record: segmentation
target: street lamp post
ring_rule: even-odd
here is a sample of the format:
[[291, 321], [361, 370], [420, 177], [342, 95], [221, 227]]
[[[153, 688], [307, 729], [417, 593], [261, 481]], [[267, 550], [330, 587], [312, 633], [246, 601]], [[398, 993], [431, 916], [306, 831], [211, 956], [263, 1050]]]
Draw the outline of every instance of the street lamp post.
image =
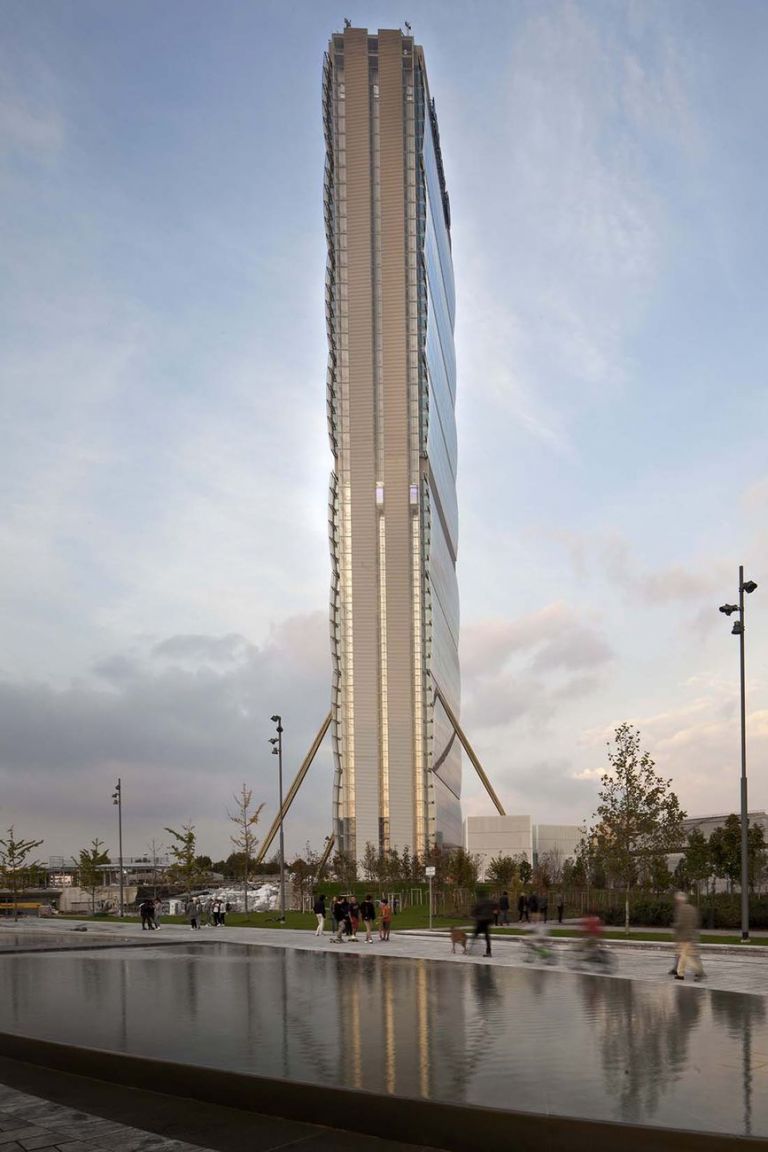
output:
[[732, 634], [739, 636], [740, 646], [740, 716], [741, 738], [741, 777], [740, 781], [741, 833], [741, 938], [744, 943], [749, 943], [749, 901], [748, 886], [749, 882], [748, 859], [748, 801], [746, 759], [746, 700], [745, 677], [745, 624], [744, 593], [750, 594], [756, 590], [757, 584], [753, 581], [744, 581], [744, 568], [739, 566], [739, 605], [727, 604], [720, 606], [719, 611], [729, 616], [735, 612], [739, 613], [739, 618], [733, 625]]
[[118, 808], [119, 859], [119, 916], [122, 918], [124, 914], [124, 888], [123, 865], [122, 826], [122, 795], [121, 780], [119, 777], [115, 789], [112, 795], [113, 802]]
[[272, 722], [276, 724], [277, 736], [270, 739], [272, 746], [272, 753], [278, 756], [279, 802], [279, 818], [280, 874], [280, 922], [285, 923], [286, 916], [285, 897], [285, 866], [284, 843], [283, 814], [282, 750], [282, 738], [283, 728], [280, 716], [276, 714], [271, 717]]

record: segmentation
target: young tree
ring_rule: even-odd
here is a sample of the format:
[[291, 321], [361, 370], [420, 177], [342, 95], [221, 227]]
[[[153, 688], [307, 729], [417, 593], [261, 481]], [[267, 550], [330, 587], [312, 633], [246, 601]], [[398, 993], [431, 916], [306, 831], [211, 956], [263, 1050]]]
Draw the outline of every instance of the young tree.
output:
[[686, 817], [670, 787], [671, 781], [662, 779], [655, 771], [654, 763], [647, 751], [640, 750], [640, 732], [626, 722], [615, 730], [613, 749], [608, 743], [610, 771], [603, 775], [595, 826], [591, 829], [590, 836], [598, 860], [602, 862], [609, 876], [625, 890], [625, 931], [629, 933], [629, 895], [637, 880], [640, 862], [655, 856], [665, 855], [679, 849], [683, 839], [682, 821]]
[[14, 919], [18, 921], [18, 898], [27, 885], [27, 879], [30, 872], [40, 867], [39, 861], [27, 861], [28, 854], [42, 844], [43, 840], [37, 841], [16, 839], [14, 825], [7, 830], [6, 839], [0, 839], [0, 878], [4, 886], [10, 890], [12, 896], [14, 911]]
[[357, 867], [355, 859], [349, 853], [337, 851], [334, 855], [332, 861], [332, 870], [338, 881], [346, 887], [350, 887], [355, 883], [357, 876]]
[[450, 854], [442, 847], [438, 845], [433, 845], [426, 850], [421, 863], [422, 869], [428, 866], [432, 866], [436, 869], [433, 883], [436, 887], [442, 885], [449, 881], [451, 862]]
[[510, 855], [500, 855], [491, 859], [486, 870], [486, 879], [493, 883], [504, 886], [512, 884], [517, 876], [518, 868], [516, 862]]
[[[710, 836], [709, 845], [715, 875], [728, 881], [730, 890], [741, 883], [741, 821], [738, 815], [732, 814], [727, 817], [725, 824], [715, 829]], [[765, 840], [763, 830], [759, 824], [748, 824], [748, 873], [750, 889], [754, 887], [759, 880], [765, 865]]]
[[150, 857], [152, 868], [153, 898], [157, 900], [157, 895], [159, 871], [159, 847], [153, 838], [150, 847]]
[[538, 861], [538, 866], [545, 884], [553, 886], [561, 886], [563, 878], [564, 854], [560, 848], [556, 847], [539, 854]]
[[89, 892], [91, 899], [91, 914], [95, 914], [96, 889], [103, 884], [104, 875], [103, 868], [110, 863], [109, 853], [103, 850], [103, 843], [97, 838], [92, 841], [91, 849], [81, 849], [77, 858], [73, 857], [73, 862], [78, 869], [80, 886]]
[[517, 863], [518, 874], [520, 882], [524, 887], [529, 885], [533, 876], [533, 869], [531, 864], [525, 856], [521, 856]]
[[254, 831], [264, 805], [262, 804], [252, 810], [252, 791], [243, 783], [241, 792], [233, 797], [236, 807], [235, 814], [227, 811], [228, 819], [237, 826], [237, 835], [231, 836], [230, 840], [234, 847], [244, 857], [243, 870], [243, 893], [244, 913], [248, 913], [248, 883], [251, 863], [258, 840]]
[[379, 860], [377, 851], [372, 842], [366, 840], [362, 862], [362, 869], [364, 877], [367, 881], [377, 881], [379, 874]]
[[683, 866], [684, 875], [688, 883], [695, 887], [697, 900], [700, 896], [700, 887], [703, 882], [707, 886], [713, 873], [713, 865], [711, 848], [709, 842], [700, 829], [694, 828], [688, 833], [684, 856], [680, 862]]
[[171, 878], [174, 882], [184, 887], [188, 900], [190, 900], [192, 888], [202, 881], [206, 874], [206, 869], [200, 864], [197, 852], [196, 834], [194, 825], [188, 824], [182, 826], [181, 832], [167, 826], [165, 830], [174, 838], [174, 842], [169, 845], [169, 851], [172, 858], [172, 863], [168, 871]]
[[481, 856], [469, 853], [463, 847], [458, 847], [450, 853], [450, 869], [453, 880], [457, 888], [473, 889], [477, 883], [481, 865]]
[[294, 886], [294, 890], [298, 889], [302, 909], [304, 897], [311, 893], [317, 865], [301, 857], [297, 857], [293, 862], [288, 864], [287, 868]]

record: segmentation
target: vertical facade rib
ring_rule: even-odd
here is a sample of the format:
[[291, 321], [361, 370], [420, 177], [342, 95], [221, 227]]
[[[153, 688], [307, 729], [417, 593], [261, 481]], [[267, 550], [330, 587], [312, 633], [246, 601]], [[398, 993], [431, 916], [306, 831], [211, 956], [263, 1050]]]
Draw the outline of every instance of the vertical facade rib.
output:
[[339, 848], [361, 860], [367, 847], [423, 852], [432, 842], [461, 843], [460, 748], [432, 690], [433, 677], [459, 715], [456, 461], [454, 324], [455, 304], [450, 243], [450, 217], [434, 105], [429, 98], [423, 52], [398, 30], [349, 29], [332, 37], [323, 70], [323, 105], [326, 151], [324, 193], [327, 242], [326, 311], [329, 352], [327, 386], [329, 432], [334, 459], [330, 488], [332, 720], [334, 758], [333, 825]]

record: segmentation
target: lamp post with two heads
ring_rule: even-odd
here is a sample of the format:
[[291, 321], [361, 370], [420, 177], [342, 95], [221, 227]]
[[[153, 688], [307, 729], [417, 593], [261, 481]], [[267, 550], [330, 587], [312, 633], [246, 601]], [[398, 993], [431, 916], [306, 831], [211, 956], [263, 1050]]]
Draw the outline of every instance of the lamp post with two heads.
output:
[[276, 725], [277, 736], [270, 738], [270, 743], [272, 747], [272, 753], [278, 756], [279, 800], [279, 836], [280, 868], [280, 922], [285, 923], [286, 916], [285, 897], [285, 866], [284, 843], [283, 814], [282, 750], [282, 738], [283, 728], [280, 715], [275, 714], [270, 718]]
[[124, 915], [124, 886], [123, 863], [122, 830], [122, 793], [121, 780], [119, 777], [112, 796], [113, 804], [118, 807], [119, 856], [119, 915], [122, 919]]
[[743, 943], [749, 943], [749, 896], [748, 889], [749, 881], [748, 858], [748, 805], [746, 759], [746, 711], [745, 688], [745, 627], [744, 594], [750, 594], [756, 590], [757, 585], [753, 580], [744, 581], [744, 566], [739, 566], [739, 603], [721, 605], [719, 611], [729, 616], [738, 611], [739, 617], [732, 626], [732, 634], [739, 636], [740, 646], [740, 715], [741, 737], [741, 792], [740, 796], [741, 818], [741, 937]]

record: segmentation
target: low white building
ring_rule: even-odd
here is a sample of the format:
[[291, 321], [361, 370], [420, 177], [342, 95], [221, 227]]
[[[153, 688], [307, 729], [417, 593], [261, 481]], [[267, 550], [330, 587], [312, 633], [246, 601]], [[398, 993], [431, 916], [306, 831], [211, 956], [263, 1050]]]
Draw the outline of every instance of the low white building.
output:
[[529, 815], [495, 815], [497, 816], [467, 817], [464, 822], [464, 844], [468, 853], [481, 857], [480, 879], [484, 879], [487, 866], [494, 857], [509, 856], [535, 864], [539, 856], [545, 853], [558, 852], [562, 863], [575, 856], [582, 834], [578, 826], [560, 825], [534, 825]]
[[565, 860], [575, 858], [580, 843], [583, 838], [583, 830], [577, 826], [545, 824], [534, 825], [534, 863], [538, 861], [543, 855], [550, 853], [556, 854], [562, 864]]

